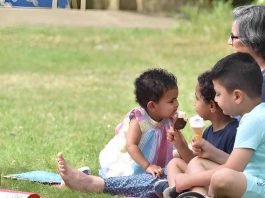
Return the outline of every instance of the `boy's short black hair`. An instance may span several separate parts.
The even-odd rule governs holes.
[[[256,62],[249,54],[243,53],[234,53],[227,56],[217,62],[212,69],[211,74],[211,78],[214,80],[218,80],[219,83],[226,88],[227,91],[230,92],[234,91],[235,89],[239,89],[243,91],[251,98],[260,97],[261,95],[263,77],[260,68]]]
[[[175,76],[167,71],[163,69],[156,68],[154,69],[150,69],[141,74],[135,81],[135,91],[136,101],[139,105],[145,109],[147,108],[147,103],[150,101],[159,102],[159,101],[165,92],[171,89],[177,88],[177,80]]]
[[[214,101],[215,96],[216,92],[215,92],[213,83],[211,77],[211,72],[209,71],[205,71],[205,72],[198,76],[198,84],[200,93],[203,98],[203,100],[207,103],[211,103],[209,102]]]

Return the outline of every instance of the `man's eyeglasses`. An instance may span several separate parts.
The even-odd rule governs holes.
[[[232,34],[234,33],[230,33],[230,37],[232,45],[233,45],[234,38],[235,39],[239,39],[239,37],[234,35]]]

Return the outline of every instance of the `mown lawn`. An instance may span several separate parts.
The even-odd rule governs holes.
[[[27,27],[17,26],[0,28],[0,124],[0,157],[0,171],[2,175],[35,170],[57,171],[55,156],[58,151],[62,151],[69,162],[76,167],[89,166],[94,174],[98,174],[98,154],[103,147],[114,134],[114,129],[128,111],[136,105],[133,93],[133,84],[135,77],[147,68],[160,67],[167,69],[175,74],[178,78],[180,110],[187,112],[188,117],[195,114],[193,106],[195,85],[197,76],[202,72],[210,68],[219,59],[233,51],[226,43],[230,30],[230,11],[217,10],[215,14],[209,14],[201,18],[199,23],[192,19],[179,22],[176,18],[176,25],[170,29],[162,30],[136,29],[110,29],[51,27]],[[1,188],[35,192],[46,198],[63,197],[110,197],[106,194],[86,193],[73,192],[67,189],[59,190],[40,184],[5,179],[1,178]],[[191,131],[188,126],[184,131],[186,137],[190,141]],[[221,19],[225,15],[229,20]]]

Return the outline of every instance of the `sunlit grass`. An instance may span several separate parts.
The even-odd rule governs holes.
[[[200,73],[212,67],[215,62],[231,51],[226,42],[230,26],[230,21],[224,21],[221,28],[212,13],[208,16],[204,14],[206,26],[200,27],[195,25],[204,24],[202,15],[199,24],[195,24],[199,21],[194,19],[176,20],[175,27],[165,30],[131,29],[115,29],[40,27],[27,27],[17,26],[0,28],[0,117],[1,121],[0,130],[0,154],[1,158],[0,167],[1,175],[34,170],[45,170],[57,172],[55,156],[58,151],[62,151],[73,166],[80,167],[86,165],[90,166],[93,174],[97,174],[98,164],[98,154],[103,147],[114,134],[114,129],[128,111],[136,105],[133,93],[133,84],[135,77],[147,68],[160,67],[167,69],[178,77],[180,110],[185,111],[189,117],[195,114],[193,104],[196,79]],[[49,186],[34,183],[2,179],[1,188],[38,192],[43,197],[110,197],[105,194],[87,194],[63,190],[54,189]],[[187,126],[184,131],[186,138],[190,139],[190,131]],[[229,10],[225,12],[221,10],[225,16],[230,14]],[[210,20],[211,16],[211,26],[206,22]]]

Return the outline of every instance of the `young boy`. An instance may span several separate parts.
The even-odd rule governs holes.
[[[183,141],[179,141],[179,133],[172,132],[173,137],[168,137],[176,147],[178,151],[183,151],[180,153],[185,153],[183,150],[186,150],[186,155],[179,158],[173,158],[169,163],[167,167],[168,169],[168,173],[167,180],[161,180],[155,183],[155,189],[158,195],[162,196],[162,192],[164,198],[169,197],[173,197],[177,196],[175,189],[175,178],[176,174],[185,172],[187,168],[187,164],[190,160],[196,156],[198,156],[201,158],[206,158],[217,163],[222,164],[224,163],[233,149],[236,132],[238,125],[238,121],[224,114],[223,112],[216,102],[214,101],[215,93],[212,81],[210,76],[210,72],[206,71],[199,76],[197,85],[195,91],[195,109],[198,114],[205,120],[209,120],[212,124],[204,130],[203,136],[203,140],[199,142],[194,142],[193,145],[195,153],[193,154],[191,150],[188,148],[187,144],[183,144]],[[208,153],[204,152],[205,146],[212,147],[212,153]],[[210,163],[205,163],[204,166],[210,166]],[[171,186],[166,189],[165,191],[166,186]]]
[[[187,189],[196,190],[192,187],[201,186],[206,186],[205,191],[210,184],[210,188],[207,194],[213,197],[252,198],[264,197],[265,191],[265,171],[264,173],[265,164],[265,103],[261,103],[262,74],[259,67],[250,55],[242,53],[234,53],[218,61],[211,71],[214,87],[216,93],[215,100],[222,109],[225,114],[233,116],[239,115],[242,117],[238,128],[234,148],[228,159],[224,165],[215,165],[216,167],[210,170],[194,174],[190,172],[186,174],[178,174],[176,178],[176,188],[178,192]],[[202,197],[200,193],[187,192],[178,196],[178,198],[191,197]]]

